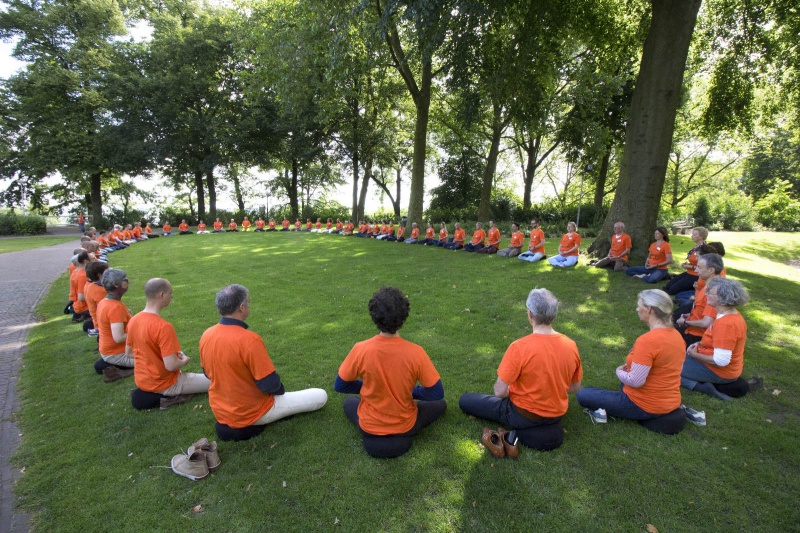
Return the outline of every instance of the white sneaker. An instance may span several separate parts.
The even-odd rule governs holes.
[[[681,405],[684,410],[687,420],[696,425],[701,426],[706,426],[706,417],[704,411],[697,411],[688,407]]]
[[[595,410],[592,410],[588,408],[583,409],[590,417],[593,423],[601,424],[605,424],[608,420],[606,411],[602,407]]]

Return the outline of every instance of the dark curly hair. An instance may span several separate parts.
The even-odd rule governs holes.
[[[382,287],[371,298],[368,306],[370,315],[373,321],[381,332],[395,334],[402,326],[409,315],[410,305],[407,297],[398,289],[391,287]]]

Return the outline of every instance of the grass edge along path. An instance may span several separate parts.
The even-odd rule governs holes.
[[[0,238],[0,254],[26,250],[36,248],[55,245],[71,241],[75,241],[78,247],[80,236],[59,236],[43,235],[45,236],[27,237],[4,237]]]
[[[194,483],[161,467],[199,437],[213,438],[213,418],[205,396],[167,411],[135,412],[129,405],[130,380],[105,385],[92,371],[93,343],[62,314],[67,278],[58,281],[39,308],[45,322],[31,333],[21,380],[23,444],[14,461],[26,471],[17,488],[22,506],[33,513],[35,530],[113,529],[122,531],[225,530],[314,530],[337,525],[349,530],[440,531],[540,530],[571,531],[643,530],[651,523],[660,531],[789,530],[797,526],[800,460],[795,448],[800,435],[795,380],[797,367],[800,282],[772,276],[782,268],[779,263],[760,264],[751,246],[727,244],[729,273],[750,288],[754,300],[742,310],[750,328],[744,373],[765,375],[766,389],[730,404],[684,391],[684,401],[708,414],[708,427],[691,426],[675,437],[653,434],[631,422],[614,420],[604,426],[593,426],[572,397],[563,423],[567,432],[563,447],[549,454],[523,449],[517,461],[497,461],[478,445],[482,421],[470,419],[458,410],[458,396],[465,391],[490,391],[500,359],[509,342],[530,332],[524,314],[524,298],[533,286],[549,287],[563,303],[554,327],[577,341],[584,365],[584,385],[615,387],[614,370],[643,330],[634,313],[636,293],[648,286],[625,276],[580,265],[567,270],[510,259],[325,235],[235,235],[160,238],[111,255],[112,266],[125,269],[133,283],[124,300],[134,313],[143,308],[142,284],[151,277],[166,276],[175,288],[175,301],[164,314],[175,326],[184,351],[193,359],[187,371],[199,371],[197,343],[203,330],[217,321],[212,296],[223,285],[237,281],[251,289],[251,328],[262,336],[288,390],[320,385],[331,397],[323,410],[269,426],[259,437],[241,443],[219,443],[222,466],[206,480]],[[358,433],[340,410],[344,396],[331,391],[337,367],[354,343],[376,334],[365,307],[370,295],[383,284],[397,286],[409,295],[412,313],[400,335],[424,347],[441,373],[449,408],[445,416],[417,437],[409,454],[394,460],[371,460],[362,449]],[[675,238],[676,258],[688,248],[688,239]],[[792,235],[788,253],[800,250],[800,239]]]

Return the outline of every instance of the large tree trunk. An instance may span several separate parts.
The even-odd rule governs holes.
[[[490,218],[491,196],[494,175],[496,171],[497,162],[499,154],[499,147],[502,133],[505,128],[502,122],[502,110],[500,106],[496,104],[493,107],[492,135],[491,135],[489,152],[482,179],[481,195],[478,213],[478,220],[485,222]]]
[[[98,172],[91,175],[90,178],[90,187],[91,209],[94,224],[98,224],[102,218],[102,196],[101,192],[102,174]]]
[[[532,184],[536,169],[536,161],[541,141],[541,134],[535,138],[531,136],[526,144],[525,150],[527,158],[524,180],[523,210],[528,211],[531,207],[531,202]]]
[[[205,219],[206,214],[205,209],[205,200],[203,180],[203,175],[202,171],[197,170],[199,171],[195,171],[194,180],[195,178],[195,189],[197,196],[197,203],[198,219]]]
[[[296,219],[299,215],[298,195],[299,167],[298,159],[292,159],[291,178],[288,189],[290,204],[290,208],[292,212],[292,216]]]
[[[216,220],[216,193],[215,180],[213,171],[213,167],[206,172],[206,184],[208,189],[209,203],[209,220]]]
[[[245,214],[245,205],[241,189],[240,181],[238,175],[238,169],[236,166],[232,166],[230,175],[233,182],[235,198],[239,209],[240,213]]]
[[[352,223],[357,226],[361,219],[359,211],[358,180],[359,182],[359,160],[358,153],[356,150],[352,157],[352,177],[353,181],[352,200]]]
[[[605,193],[605,186],[607,179],[610,158],[613,146],[608,144],[605,151],[597,179],[594,198],[594,205],[597,209],[601,209]]]
[[[624,221],[633,243],[632,263],[643,263],[656,224],[666,173],[687,55],[701,0],[652,0],[652,17],[648,35],[644,45],[640,69],[633,94],[625,138],[625,146],[621,162],[619,181],[613,203],[600,234],[588,250],[596,256],[605,255],[610,247],[609,238],[613,231],[613,223],[618,220]]]
[[[421,222],[423,213],[425,165],[427,148],[427,131],[429,119],[430,101],[430,93],[432,78],[432,66],[430,62],[426,62],[423,66],[421,85],[418,97],[414,99],[417,113],[415,127],[414,145],[408,214],[406,233],[410,235],[412,222]]]
[[[403,166],[399,163],[396,172],[396,193],[394,203],[394,209],[395,215],[399,221],[401,219],[401,183],[402,179],[401,175]]]
[[[358,221],[363,220],[365,215],[365,208],[366,196],[370,179],[372,174],[373,163],[372,158],[366,161],[364,173],[362,179],[361,192],[360,190],[358,205]]]

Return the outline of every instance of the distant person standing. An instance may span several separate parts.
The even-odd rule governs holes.
[[[81,213],[79,213],[77,219],[79,230],[81,233],[85,233],[86,229],[85,222],[86,220],[84,215],[81,211]]]

